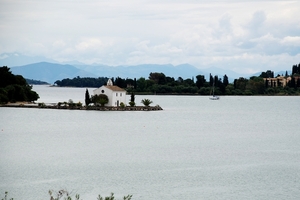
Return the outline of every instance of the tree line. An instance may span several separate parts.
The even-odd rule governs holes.
[[[61,87],[100,87],[108,82],[108,78],[106,77],[93,78],[87,77],[82,78],[78,76],[72,79],[68,78],[61,80],[56,80],[54,84]]]
[[[48,85],[50,84],[44,81],[29,79],[25,79],[28,84],[31,85]]]
[[[2,66],[4,67],[0,67],[0,103],[14,102],[19,101],[24,101],[29,102],[36,101],[39,97],[39,95],[34,91],[32,91],[32,86],[29,85],[23,77],[24,76],[18,75],[14,75],[7,66]]]
[[[291,80],[286,87],[269,87],[264,80],[264,78],[274,78],[274,72],[270,71],[263,72],[258,76],[253,76],[249,78],[244,78],[242,77],[235,79],[233,83],[230,83],[227,75],[220,77],[210,74],[207,81],[204,75],[196,75],[195,77],[184,79],[181,76],[176,79],[159,72],[151,72],[147,79],[143,77],[136,79],[116,77],[117,78],[111,78],[114,84],[122,88],[125,88],[129,93],[133,92],[139,94],[181,94],[210,95],[213,85],[215,88],[215,95],[265,95],[263,94],[271,95],[276,94],[287,95],[300,94],[300,80],[297,81],[300,74],[300,64],[297,65],[293,65],[292,70],[292,74],[290,75],[286,72],[285,77],[291,77]],[[100,87],[106,84],[108,77],[90,78],[84,78],[76,77],[72,79],[65,79],[54,82],[59,86],[88,87]]]

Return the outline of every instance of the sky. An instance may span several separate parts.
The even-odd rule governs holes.
[[[69,62],[76,61],[87,64],[95,63],[115,66],[120,65],[159,64],[171,64],[176,65],[188,63],[200,69],[215,67],[234,71],[240,73],[249,74],[268,70],[279,71],[291,70],[292,65],[300,63],[300,1],[288,0],[283,1],[273,0],[157,0],[58,0],[0,0],[0,59],[5,58],[5,53],[17,53],[29,56],[40,56],[62,62]]]

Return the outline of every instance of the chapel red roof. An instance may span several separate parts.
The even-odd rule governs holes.
[[[117,86],[111,85],[108,86],[107,84],[105,87],[113,91],[120,91],[124,92],[125,90]]]

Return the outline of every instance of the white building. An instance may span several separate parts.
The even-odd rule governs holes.
[[[98,95],[103,94],[107,95],[107,96],[109,100],[107,104],[104,105],[107,106],[120,106],[121,101],[122,102],[126,105],[126,91],[123,89],[117,86],[114,86],[110,78],[107,83],[107,85],[103,86],[100,87],[100,88],[93,90],[94,95]]]

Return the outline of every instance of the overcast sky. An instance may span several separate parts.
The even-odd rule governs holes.
[[[252,73],[264,71],[270,69],[275,71],[290,70],[292,65],[300,63],[300,1],[250,0],[134,0],[0,0],[0,54],[16,52],[30,56],[42,56],[62,62],[71,61],[78,61],[89,64],[94,63],[113,65],[160,64],[177,64],[188,63],[200,68],[218,67],[224,69],[229,69],[241,73]]]

